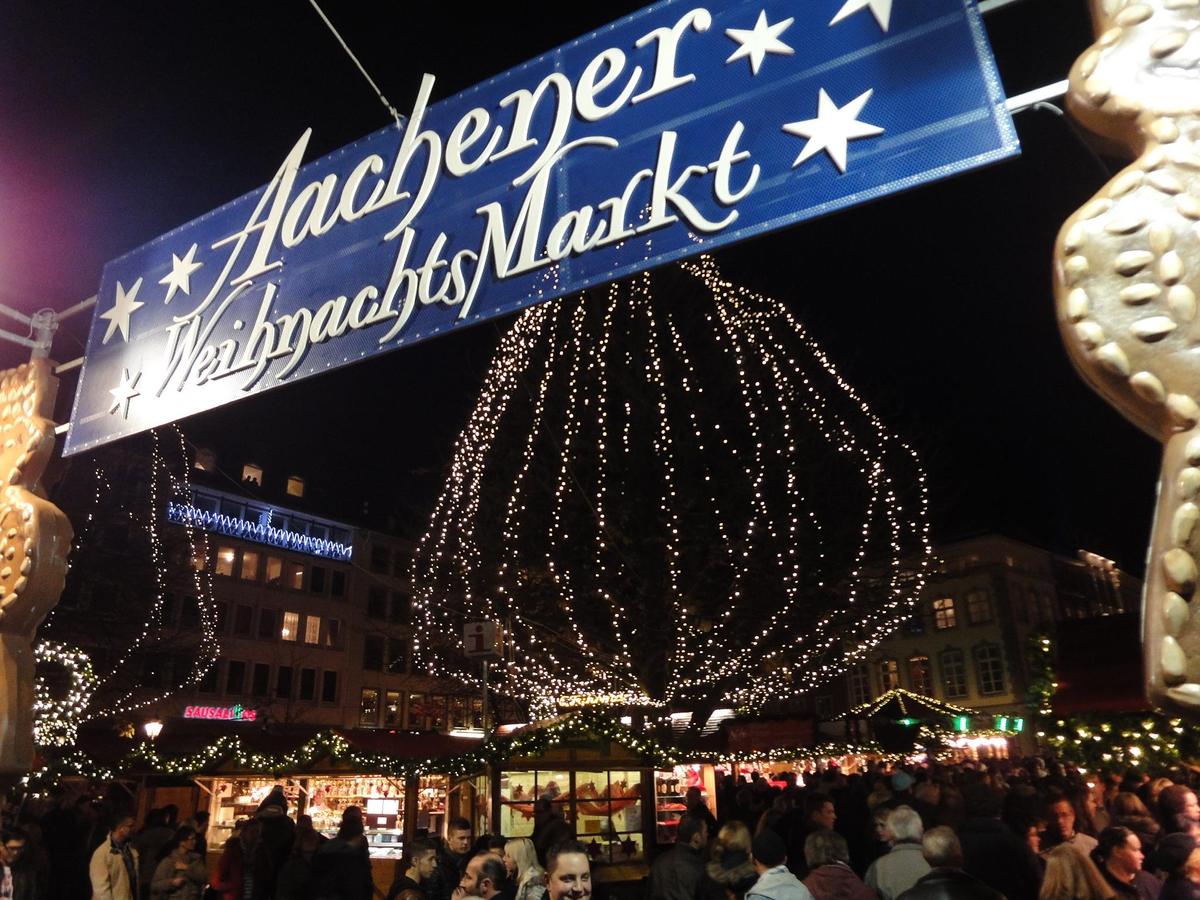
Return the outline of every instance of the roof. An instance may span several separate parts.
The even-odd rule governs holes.
[[[963,707],[897,687],[878,697],[848,711],[837,718],[842,719],[881,719],[896,721],[907,718],[928,721],[950,717],[979,715],[978,711]]]

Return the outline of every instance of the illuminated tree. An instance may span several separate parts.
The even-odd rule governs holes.
[[[920,590],[928,553],[924,475],[912,451],[885,428],[783,304],[722,281],[712,261],[705,259],[526,311],[502,341],[469,422],[459,439],[446,484],[416,555],[413,580],[419,632],[413,655],[429,672],[472,680],[472,669],[459,654],[463,622],[488,619],[502,623],[509,641],[496,673],[500,692],[545,706],[547,698],[603,695],[615,705],[711,704],[754,708],[810,689],[841,672],[904,620]]]

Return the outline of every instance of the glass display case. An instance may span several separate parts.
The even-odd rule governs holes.
[[[218,778],[211,781],[210,816],[209,829],[207,834],[208,846],[219,849],[232,834],[234,823],[240,819],[246,819],[255,816],[259,805],[277,784],[281,786],[288,803],[288,815],[293,819],[304,810],[307,790],[300,779],[246,778]]]
[[[309,802],[307,812],[312,817],[314,828],[327,837],[335,836],[341,821],[344,809],[349,806],[357,806],[361,809],[370,855],[376,858],[401,858],[403,847],[405,800],[405,783],[401,780],[379,776],[350,777],[314,776],[308,780]]]
[[[693,764],[655,772],[655,801],[656,841],[660,844],[675,844],[679,821],[687,813],[686,798],[688,789],[694,787],[699,789],[701,798],[716,817],[714,767],[707,765]]]

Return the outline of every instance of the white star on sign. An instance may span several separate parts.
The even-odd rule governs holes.
[[[891,11],[893,0],[847,0],[828,25],[832,26],[858,11],[869,8],[874,15],[878,23],[884,32],[888,32]]]
[[[110,389],[109,393],[113,396],[114,400],[108,411],[111,415],[123,407],[122,418],[128,418],[129,404],[132,398],[140,395],[140,391],[135,388],[142,374],[140,370],[131,377],[129,369],[124,369],[121,381],[117,388]]]
[[[757,21],[753,29],[726,28],[726,35],[740,45],[727,59],[727,64],[744,57],[748,59],[753,74],[756,76],[767,52],[785,55],[794,55],[794,49],[780,40],[778,36],[795,21],[790,17],[773,25],[769,25],[764,11],[760,11]]]
[[[169,286],[163,304],[169,304],[177,290],[181,291],[186,295],[190,295],[190,275],[202,266],[202,263],[193,260],[198,246],[194,243],[182,259],[172,252],[172,268],[170,273],[157,283]]]
[[[140,276],[127,293],[119,280],[117,284],[117,296],[113,307],[104,313],[100,314],[99,318],[108,320],[109,324],[101,343],[106,345],[114,332],[119,329],[124,340],[128,343],[130,318],[131,314],[145,304],[136,300],[136,295],[144,280]]]
[[[881,134],[885,129],[856,120],[873,93],[873,89],[868,90],[840,108],[831,99],[822,88],[819,94],[819,106],[817,118],[785,124],[782,128],[784,132],[810,138],[793,164],[793,168],[824,149],[843,174],[846,170],[848,140]]]

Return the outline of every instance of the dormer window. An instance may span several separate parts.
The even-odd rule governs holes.
[[[305,485],[303,478],[296,476],[288,476],[287,480],[286,491],[288,495],[296,497],[303,497]]]
[[[252,484],[261,487],[262,485],[263,471],[261,467],[251,464],[247,464],[243,466],[242,479],[243,483]]]
[[[216,471],[216,455],[213,450],[205,448],[197,448],[194,463],[194,468],[201,471],[210,472]]]

